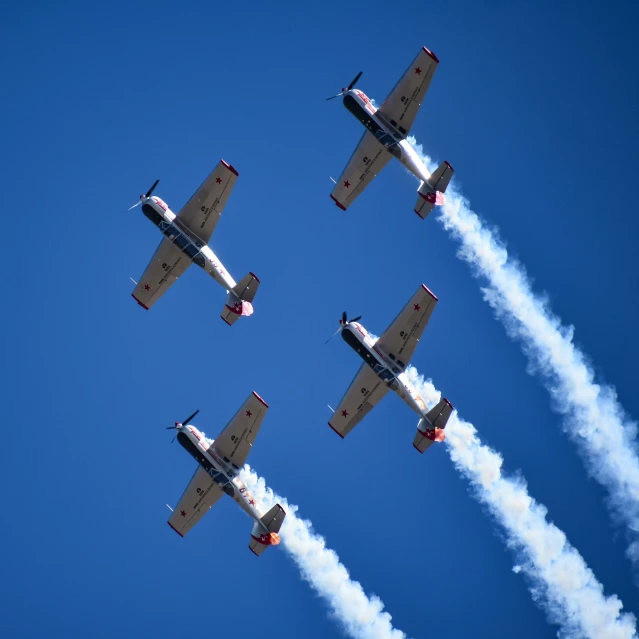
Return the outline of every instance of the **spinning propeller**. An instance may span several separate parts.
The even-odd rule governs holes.
[[[361,76],[362,72],[360,71],[349,85],[347,88],[343,88],[341,93],[338,94],[327,98],[327,101],[341,96],[348,91],[350,91]]]
[[[191,420],[199,413],[199,409],[198,409],[191,415],[185,420],[182,422],[175,422],[175,425],[166,428],[167,430],[172,429],[181,430],[181,429],[184,425],[188,425]],[[175,439],[175,436],[172,441],[172,444]],[[151,192],[155,186],[151,188]]]
[[[361,315],[354,318],[350,320],[347,319],[347,313],[348,312],[344,311],[340,320],[340,326],[337,330],[326,343],[328,343],[334,337],[343,330],[346,325],[352,322],[355,322],[361,319]]]
[[[141,195],[140,198],[141,200],[127,210],[131,210],[136,207],[145,199],[150,197],[159,182],[159,179],[154,182],[154,183],[150,189],[149,189],[145,195]]]

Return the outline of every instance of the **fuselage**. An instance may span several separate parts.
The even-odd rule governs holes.
[[[364,361],[389,388],[394,391],[421,417],[425,416],[427,409],[426,405],[404,371],[407,364],[388,355],[379,348],[363,326],[357,322],[348,322],[341,332],[342,337],[351,348],[353,348]]]
[[[257,521],[264,515],[256,506],[256,501],[238,475],[239,469],[232,464],[228,459],[218,456],[209,441],[192,425],[180,427],[177,437],[178,441],[209,475],[214,482],[230,497],[237,502],[244,511]]]
[[[218,282],[228,290],[232,290],[236,283],[210,248],[181,224],[178,218],[170,209],[163,200],[156,196],[148,197],[142,196],[142,210],[145,216],[155,224],[168,239],[196,264],[202,268]]]
[[[361,90],[353,89],[344,93],[343,102],[345,107],[370,131],[380,144],[384,148],[399,161],[420,180],[425,181],[430,177],[430,173],[415,150],[405,138],[406,132],[396,122],[386,120],[379,112],[368,97]]]

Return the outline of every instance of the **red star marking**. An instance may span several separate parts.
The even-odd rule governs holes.
[[[182,517],[186,517],[186,513],[183,509],[180,514],[181,514]]]
[[[344,186],[347,188],[351,187],[350,186],[350,182],[347,180],[345,181],[344,182]]]
[[[145,284],[144,287],[144,289],[148,291],[149,289],[150,291],[150,286],[147,284]]]
[[[419,304],[415,304],[414,306],[414,310],[417,311],[419,311],[421,307],[420,306]]]
[[[216,179],[216,183],[220,184],[222,181],[220,177],[217,177]]]
[[[421,69],[418,67],[416,67],[415,70],[415,74],[420,75],[421,73]]]
[[[348,416],[348,412],[346,410],[342,410],[341,412],[343,417],[344,417]]]
[[[249,504],[253,506],[255,506],[255,502],[252,498],[250,499],[249,500]]]
[[[246,416],[249,417],[253,416],[252,415],[251,411],[249,410],[246,411]]]

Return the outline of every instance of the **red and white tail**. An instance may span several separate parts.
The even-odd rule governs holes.
[[[249,543],[249,549],[256,555],[260,556],[268,546],[277,545],[280,543],[279,531],[286,515],[284,510],[279,504],[275,504],[259,521],[255,521]]]
[[[420,453],[424,453],[435,441],[442,443],[445,439],[444,429],[453,410],[453,407],[448,400],[444,398],[419,421],[413,445]]]
[[[436,206],[442,205],[446,202],[444,194],[455,170],[448,162],[443,162],[436,171],[432,173],[428,180],[422,183],[418,190],[418,199],[415,207],[415,211],[423,220]]]
[[[253,307],[252,302],[259,286],[260,281],[253,273],[249,273],[228,293],[224,308],[221,315],[222,318],[227,324],[232,325],[242,316],[250,316],[253,312]]]

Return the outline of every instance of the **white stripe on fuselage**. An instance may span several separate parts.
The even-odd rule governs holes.
[[[200,254],[204,257],[205,263],[204,270],[216,280],[220,284],[230,291],[236,284],[235,280],[232,278],[219,259],[208,245],[203,245],[200,249]],[[191,232],[182,224],[165,202],[156,196],[153,196],[142,200],[142,203],[149,205],[169,223],[175,223],[179,230],[188,237],[192,238]]]
[[[357,89],[353,89],[345,94],[351,95],[358,103],[375,121],[385,132],[392,136],[395,141],[402,148],[402,156],[400,162],[416,177],[422,181],[427,181],[431,174],[421,159],[419,155],[406,139],[402,137],[398,138],[396,137],[402,133],[387,125],[377,114],[377,110],[372,104],[370,100],[364,93]],[[390,153],[386,148],[385,151]],[[384,146],[380,144],[384,149]]]
[[[206,456],[213,467],[217,472],[222,473],[227,477],[234,486],[235,500],[253,519],[258,520],[264,515],[255,505],[251,505],[250,501],[256,501],[238,475],[236,470],[232,468],[216,455],[213,451],[206,438],[193,426],[183,427],[182,431],[202,453]],[[229,478],[229,471],[233,475]]]
[[[421,418],[426,414],[427,410],[426,404],[408,378],[404,371],[398,374],[394,373],[393,369],[398,368],[397,363],[392,361],[376,344],[362,325],[356,322],[351,322],[342,330],[349,330],[364,347],[372,354],[376,361],[390,370],[399,383],[396,388],[391,387]],[[387,384],[387,382],[378,375],[378,378]]]

